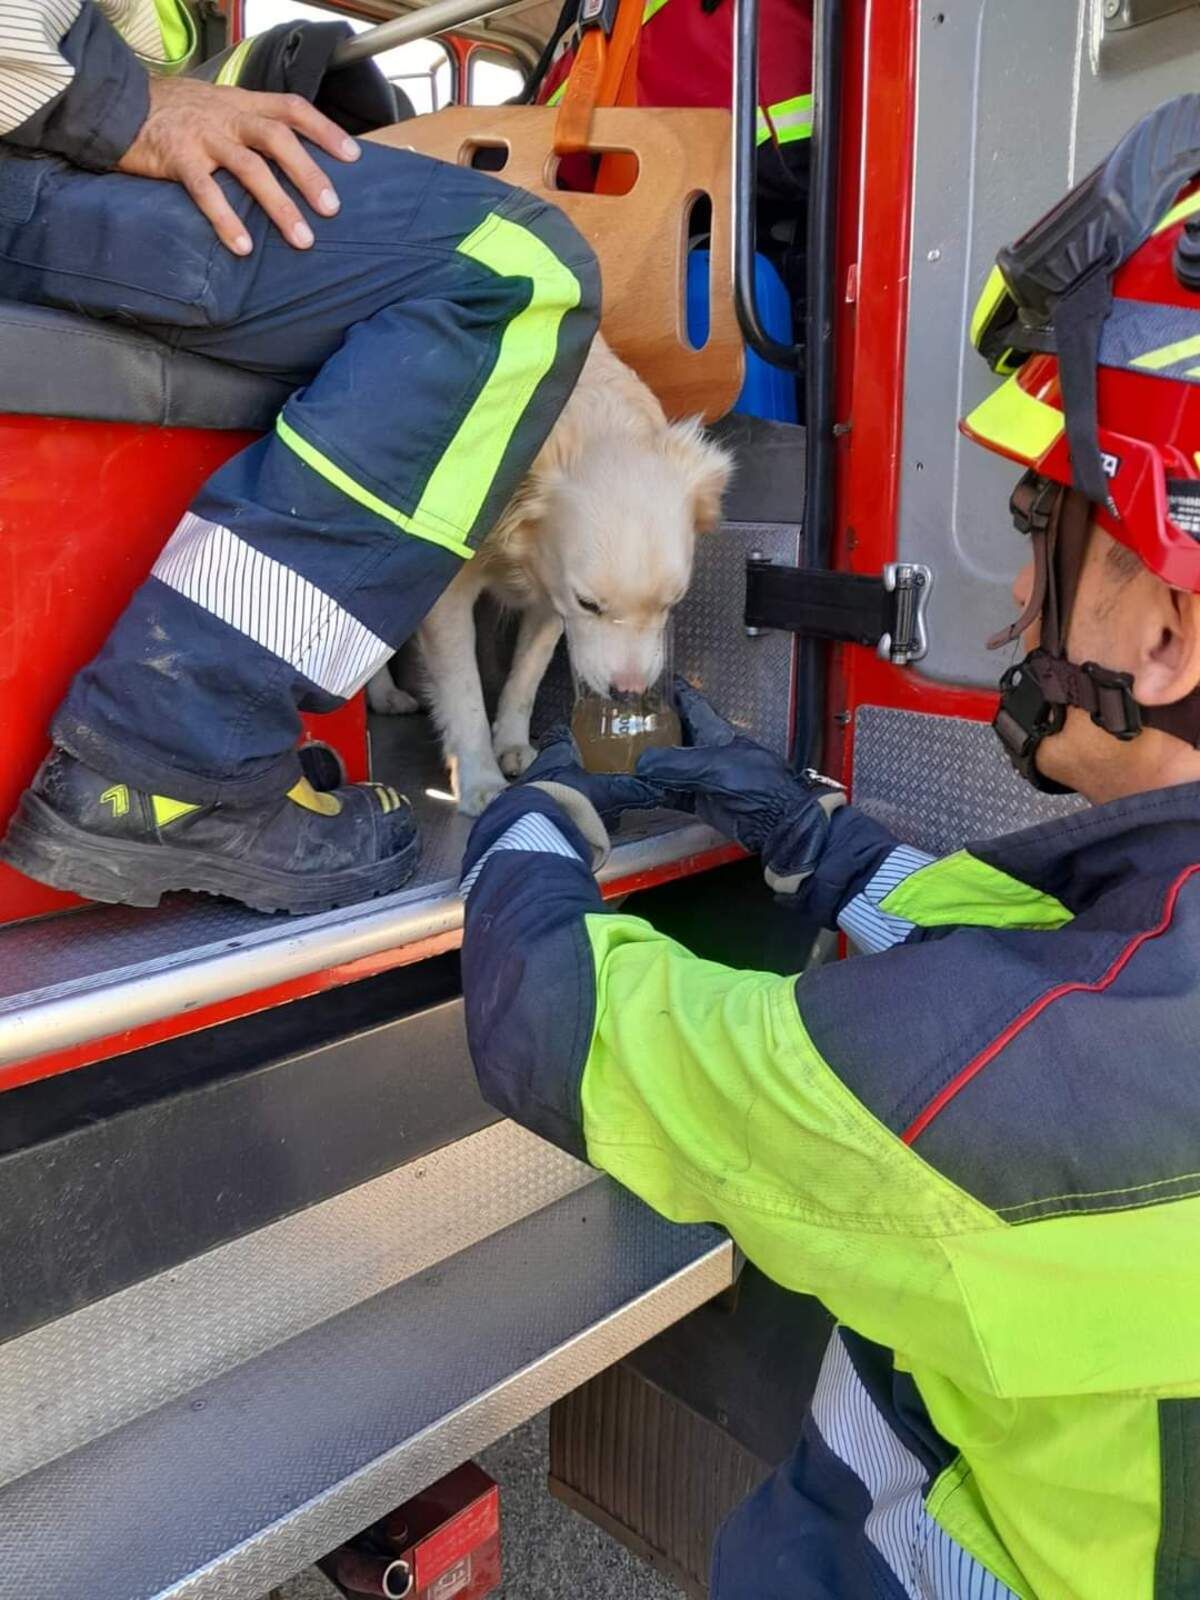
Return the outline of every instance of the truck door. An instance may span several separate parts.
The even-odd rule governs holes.
[[[924,563],[935,574],[928,607],[928,652],[917,668],[897,670],[844,650],[837,705],[858,802],[880,808],[925,848],[943,850],[1020,825],[1062,808],[1017,782],[981,719],[991,717],[994,685],[1007,660],[985,650],[983,641],[1013,614],[1009,590],[1021,555],[1004,512],[1014,477],[1005,463],[967,444],[955,425],[996,383],[968,342],[970,314],[1000,245],[1011,241],[1089,171],[1127,129],[1153,106],[1193,88],[1200,41],[1200,8],[1167,0],[1079,0],[1049,7],[1030,0],[966,0],[961,5],[901,7],[871,24],[870,49],[906,63],[914,92],[908,160],[887,134],[894,116],[882,82],[866,83],[866,181],[860,220],[856,353],[839,532],[845,562],[863,572],[889,560]],[[903,339],[901,361],[871,361],[863,340],[885,328]]]

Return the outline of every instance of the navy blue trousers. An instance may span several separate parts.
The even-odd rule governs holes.
[[[153,568],[97,657],[77,675],[51,726],[55,741],[114,779],[193,803],[250,802],[285,791],[297,779],[298,710],[330,711],[356,690],[412,632],[495,520],[533,459],[573,387],[597,323],[600,282],[592,253],[560,212],[483,174],[366,144],[359,162],[344,165],[313,149],[343,201],[334,220],[306,212],[318,242],[306,253],[289,247],[234,181],[224,185],[256,244],[247,260],[225,251],[182,187],[118,174],[92,175],[55,160],[21,163],[22,206],[0,206],[0,295],[132,322],[177,347],[296,383],[273,432],[234,457],[202,486]]]

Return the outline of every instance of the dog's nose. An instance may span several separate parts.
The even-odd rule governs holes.
[[[615,695],[644,692],[646,686],[645,677],[635,672],[624,672],[613,676],[610,686],[610,692]]]

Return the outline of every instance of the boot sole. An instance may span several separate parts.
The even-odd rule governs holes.
[[[309,914],[354,904],[398,891],[412,878],[420,853],[419,835],[402,851],[382,861],[331,873],[300,876],[166,844],[145,845],[96,836],[63,819],[36,796],[26,793],[0,847],[0,858],[25,876],[94,901],[155,908],[164,894],[185,890],[233,899],[259,912]]]

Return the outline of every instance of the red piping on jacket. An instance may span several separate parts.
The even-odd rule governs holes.
[[[1020,1015],[990,1044],[957,1073],[915,1118],[901,1136],[905,1144],[912,1145],[954,1098],[1043,1011],[1060,998],[1075,993],[1098,993],[1109,987],[1144,943],[1156,938],[1166,931],[1172,921],[1179,894],[1184,884],[1200,870],[1200,863],[1185,869],[1171,885],[1159,922],[1153,927],[1136,934],[1099,979],[1092,983],[1072,982],[1058,985],[1039,998]]]

